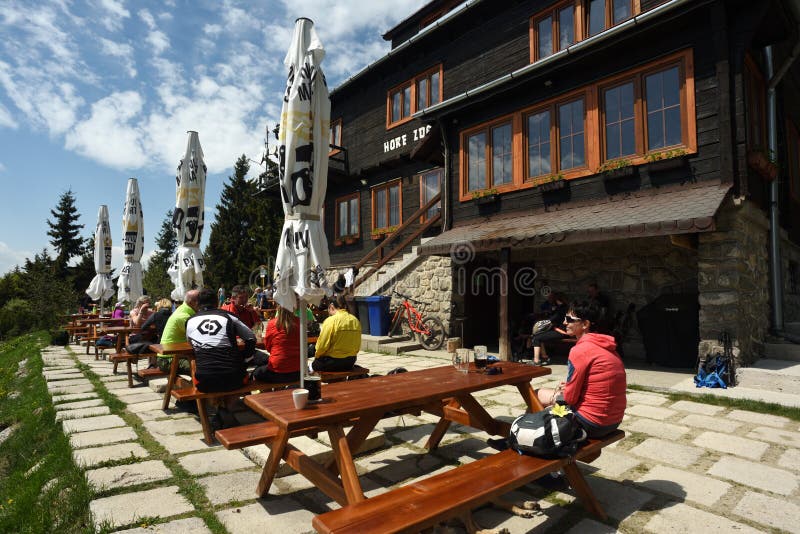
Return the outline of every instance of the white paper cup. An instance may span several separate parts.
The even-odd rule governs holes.
[[[309,391],[306,389],[295,389],[292,394],[293,396],[293,402],[296,409],[301,409],[305,408],[308,402]]]

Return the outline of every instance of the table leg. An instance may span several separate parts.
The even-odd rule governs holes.
[[[467,413],[468,417],[466,424],[474,428],[478,428],[492,435],[508,435],[510,428],[509,424],[494,419],[472,395],[467,394],[462,396],[457,397],[463,409]]]
[[[450,425],[452,422],[444,417],[442,417],[436,425],[425,446],[429,450],[433,450],[437,448],[441,440],[444,436]],[[454,398],[445,406],[445,409],[449,408],[460,409],[460,402]]]
[[[606,520],[607,516],[594,495],[590,487],[581,473],[576,463],[572,462],[567,464],[563,467],[564,472],[569,483],[582,503],[586,510],[594,515],[602,521]]]
[[[289,436],[288,430],[284,428],[279,428],[277,434],[271,444],[270,453],[263,469],[262,474],[257,487],[257,496],[260,498],[268,494],[269,489],[276,474],[281,460],[288,442]]]
[[[162,404],[162,410],[168,410],[171,395],[171,391],[174,385],[176,378],[178,370],[178,364],[179,364],[177,355],[173,355],[170,370]]]
[[[328,428],[328,432],[336,461],[342,479],[342,483],[347,499],[350,504],[365,500],[364,494],[360,484],[353,459],[351,450],[348,443],[348,439],[345,435],[341,426],[333,426]]]
[[[361,446],[380,420],[383,414],[362,415],[347,434],[347,444],[351,452],[357,453]],[[333,468],[336,464],[335,456],[326,462],[325,468],[333,472]]]
[[[127,377],[128,383],[128,387],[131,388],[133,387],[132,374],[132,363],[130,359],[129,358],[126,362]]]
[[[539,400],[536,392],[529,383],[517,384],[517,388],[527,403],[530,413],[533,413],[544,410],[544,407]]]

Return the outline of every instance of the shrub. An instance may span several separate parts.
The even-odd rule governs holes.
[[[17,298],[8,301],[0,310],[0,338],[7,339],[31,331],[36,325],[36,315],[32,306],[29,301]]]

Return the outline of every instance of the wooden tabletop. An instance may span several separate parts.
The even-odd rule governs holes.
[[[160,355],[194,355],[194,350],[190,343],[187,340],[186,342],[167,344],[153,344],[149,345],[149,350]]]
[[[137,333],[141,331],[141,327],[136,327],[129,325],[121,325],[119,326],[103,326],[98,329],[101,332],[108,334],[118,334]]]
[[[291,390],[287,390],[251,395],[245,398],[245,403],[258,414],[290,430],[334,423],[350,419],[366,412],[388,412],[423,405],[445,398],[506,385],[516,385],[551,373],[551,369],[509,362],[500,362],[493,365],[503,369],[503,373],[495,375],[480,374],[474,370],[469,373],[461,373],[450,365],[394,375],[378,376],[363,380],[348,381],[324,385],[322,389],[323,402],[309,405],[304,409],[299,410],[294,407]]]
[[[96,324],[112,322],[113,321],[124,320],[124,318],[99,317],[98,317],[91,318],[77,319],[77,323],[88,324]]]

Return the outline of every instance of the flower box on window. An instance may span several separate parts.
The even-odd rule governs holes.
[[[339,247],[343,245],[344,243],[344,239],[342,238],[336,238],[334,241],[334,246]]]
[[[349,245],[355,244],[358,240],[358,236],[346,236],[348,237],[344,237],[344,244]]]
[[[637,172],[637,168],[633,166],[631,161],[627,159],[619,159],[606,162],[598,168],[598,172],[603,174],[603,180],[614,180],[632,176]]]
[[[688,162],[688,156],[685,150],[681,149],[668,150],[670,151],[653,153],[646,156],[648,162],[647,167],[648,172],[657,172],[684,167]]]
[[[500,195],[496,193],[486,195],[482,196],[475,199],[476,204],[480,206],[485,205],[490,205],[494,204],[499,201]]]

